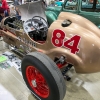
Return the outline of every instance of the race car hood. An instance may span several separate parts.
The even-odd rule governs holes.
[[[61,12],[59,15],[57,20],[53,22],[49,28],[48,33],[48,39],[47,39],[49,43],[48,49],[51,50],[49,49],[53,48],[52,52],[53,52],[52,54],[50,52],[50,55],[55,55],[58,52],[61,52],[57,54],[58,57],[58,54],[62,53],[62,54],[66,55],[67,61],[72,63],[76,66],[75,67],[76,72],[81,73],[89,73],[96,72],[100,71],[100,29],[95,25],[91,22],[85,18],[81,16],[72,13],[66,12]],[[74,52],[73,53],[72,48],[69,47],[73,47],[73,50],[75,50],[76,47],[78,51],[79,52]],[[55,42],[57,38],[60,42]],[[66,23],[64,23],[65,20],[69,21]],[[51,38],[49,37],[53,37],[52,40],[52,44],[51,42]],[[75,40],[76,41],[79,40],[76,44]],[[59,46],[58,43],[62,45],[59,45],[61,46]],[[57,51],[55,49],[56,49],[60,51]],[[57,52],[55,52],[54,54],[54,50]],[[59,36],[61,38],[58,38]],[[56,43],[57,43],[57,45],[55,45]],[[61,48],[59,48],[56,47],[60,47]],[[74,38],[77,37],[79,38]],[[53,40],[54,38],[54,42]],[[62,42],[62,44],[60,43]],[[75,48],[74,47],[75,45]],[[64,53],[65,51],[65,54]]]
[[[92,32],[92,34],[93,34],[98,37],[100,38],[100,29],[93,23],[87,19],[81,16],[68,12],[61,12],[58,17],[58,20],[62,20],[62,21],[67,19],[68,20],[69,20],[73,23],[75,23],[80,26]],[[91,33],[86,33],[89,34]]]
[[[21,20],[26,21],[29,19],[33,18],[35,16],[40,16],[44,18],[46,21],[45,11],[44,6],[42,2],[43,1],[34,1],[34,2],[21,5],[17,6],[16,6],[19,10],[21,14]]]

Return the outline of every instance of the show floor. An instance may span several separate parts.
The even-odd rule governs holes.
[[[66,82],[67,90],[66,95],[64,99],[65,100],[100,100],[100,73],[90,74],[86,74],[88,75],[84,74],[84,75],[80,74],[76,74],[73,69],[69,73],[72,77],[72,79],[69,83],[68,81]],[[36,100],[31,94],[30,92],[26,86],[21,75],[18,73],[14,67],[11,67],[9,68],[5,70],[4,71],[1,67],[0,70],[0,100]],[[7,51],[9,49],[6,49],[2,47],[3,45],[2,41],[0,41],[0,48],[1,48],[5,49],[3,50],[0,49],[1,50],[0,55],[3,52]]]

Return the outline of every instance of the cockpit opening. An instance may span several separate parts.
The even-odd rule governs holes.
[[[8,26],[17,30],[23,29],[25,31],[25,35],[26,34],[33,40],[39,42],[39,41],[44,41],[45,42],[47,37],[48,27],[48,25],[45,19],[39,16],[35,16],[31,19],[28,19],[28,20],[24,22],[24,21],[17,19],[19,18],[13,17],[9,17],[5,19],[4,24],[4,25],[8,25]],[[42,43],[44,42],[40,42]]]

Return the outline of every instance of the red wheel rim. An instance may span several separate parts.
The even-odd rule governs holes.
[[[39,95],[39,96],[43,98],[47,98],[49,95],[49,86],[48,86],[46,81],[42,74],[33,66],[28,66],[26,70],[26,76],[29,84],[33,90],[34,92],[35,90],[35,93]]]

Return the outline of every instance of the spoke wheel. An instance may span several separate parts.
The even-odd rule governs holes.
[[[49,88],[45,79],[39,71],[33,66],[28,66],[26,70],[26,76],[30,85],[35,92],[40,96],[43,98],[47,98],[49,95]]]
[[[23,78],[27,86],[35,97],[38,99],[36,100],[63,100],[64,97],[66,92],[66,85],[62,74],[60,70],[54,62],[54,61],[49,58],[49,57],[42,53],[38,52],[34,52],[30,53],[23,58],[22,61],[21,67]]]

